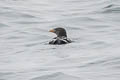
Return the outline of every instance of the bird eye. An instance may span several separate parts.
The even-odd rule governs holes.
[[[56,29],[55,31],[54,29],[54,33],[57,33]]]

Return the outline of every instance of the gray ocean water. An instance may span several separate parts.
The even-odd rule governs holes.
[[[120,80],[120,0],[0,0],[0,80]],[[56,27],[62,27],[66,29],[68,36],[73,42],[69,44],[63,45],[49,45],[48,43],[52,38],[56,36],[55,34],[48,32],[51,29]]]

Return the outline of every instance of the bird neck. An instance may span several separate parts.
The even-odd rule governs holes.
[[[57,37],[67,37],[66,33],[59,33],[58,32]]]
[[[67,36],[56,36],[59,38],[67,38]]]

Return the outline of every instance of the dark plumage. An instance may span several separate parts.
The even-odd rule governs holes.
[[[64,44],[71,43],[71,40],[67,38],[67,34],[65,29],[63,28],[56,28],[51,30],[48,32],[52,32],[56,34],[58,36],[54,38],[53,39],[53,40],[48,43],[50,44],[59,44],[57,45]]]

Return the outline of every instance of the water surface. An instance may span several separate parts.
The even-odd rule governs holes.
[[[120,78],[120,1],[118,0],[61,0],[0,0],[0,80],[119,80]],[[51,29],[56,27],[62,27],[66,29],[68,34],[69,38],[75,42],[65,45],[49,45],[48,42],[57,35],[47,32]]]

